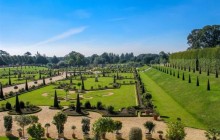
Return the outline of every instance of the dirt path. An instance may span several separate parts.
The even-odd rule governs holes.
[[[22,88],[25,88],[25,83],[23,84],[16,85],[18,86],[18,90],[17,88],[15,91],[14,86],[10,86],[10,87],[3,88],[3,92],[5,93],[9,93],[11,91],[15,92],[16,91],[17,91]],[[52,77],[52,79],[50,82],[50,78],[46,78],[45,81],[46,84],[51,82],[52,81],[53,82],[59,80],[64,79],[66,75],[65,76],[65,72],[64,74],[58,76]],[[30,81],[32,82],[28,82],[28,85],[29,87],[33,85],[37,85],[33,82],[35,81]],[[37,84],[39,84],[43,83],[43,79],[39,80],[37,80]]]
[[[142,129],[143,135],[143,140],[144,138],[145,128],[143,127],[143,123],[148,120],[152,120],[153,122],[152,118],[148,117],[147,118],[141,117],[115,117],[114,120],[118,120],[122,121],[123,125],[122,130],[119,132],[122,132],[122,137],[127,140],[128,138],[128,134],[131,127],[139,127]],[[57,136],[57,131],[55,127],[51,122],[52,122],[53,116],[59,111],[53,110],[49,110],[48,107],[42,106],[42,111],[36,114],[39,118],[39,122],[44,126],[46,123],[50,123],[51,127],[49,128],[49,132],[52,138],[56,138]],[[71,138],[72,131],[71,128],[72,125],[75,125],[76,127],[75,133],[78,138],[82,139],[83,137],[81,129],[81,119],[84,117],[68,117],[67,123],[65,125],[64,135],[68,138]],[[202,130],[190,128],[186,128],[186,131],[187,135],[185,140],[206,140],[205,136],[204,135],[204,131]],[[165,123],[160,121],[154,121],[154,123],[156,123],[155,133],[153,133],[153,137],[157,139],[158,139],[158,137],[157,130],[162,130],[165,134],[166,130],[166,126],[167,127]],[[95,120],[102,116],[98,113],[90,112],[90,115],[88,116],[91,120],[91,127]],[[3,119],[0,119],[0,135],[3,136],[5,135],[5,131],[3,127]],[[16,124],[16,122],[13,123],[12,133],[17,136],[18,135],[17,130],[19,128]],[[113,133],[109,133],[105,136],[110,140],[114,140],[115,139],[115,135]],[[5,111],[4,113],[0,113],[0,118],[4,118],[2,117],[7,114]],[[90,131],[90,135],[92,135],[92,131]],[[26,130],[25,133],[27,135]]]

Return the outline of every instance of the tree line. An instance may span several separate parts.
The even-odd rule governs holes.
[[[115,64],[124,63],[135,62],[145,64],[150,64],[167,63],[169,54],[164,52],[163,51],[158,54],[150,54],[152,53],[145,54],[141,54],[136,56],[135,57],[133,53],[122,53],[121,55],[112,53],[108,53],[104,52],[104,53],[100,55],[94,54],[88,57],[86,57],[82,54],[78,52],[73,51],[63,57],[58,57],[54,55],[53,57],[48,57],[37,52],[37,54],[33,55],[29,52],[27,52],[22,55],[11,55],[7,52],[2,50],[0,50],[0,66],[7,65],[45,65],[62,67],[69,66],[85,66],[89,65],[110,64]]]

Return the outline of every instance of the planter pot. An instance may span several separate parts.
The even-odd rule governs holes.
[[[122,133],[116,133],[115,138],[117,140],[121,140],[122,138]]]
[[[83,134],[83,136],[84,140],[89,140],[90,138],[89,134]]]
[[[58,133],[58,138],[64,138],[64,133],[60,133],[59,135]]]
[[[154,120],[158,120],[158,116],[156,115],[153,116]]]
[[[150,140],[152,138],[152,134],[150,133],[146,133],[145,136],[146,140]]]
[[[163,137],[160,133],[159,138],[161,140],[163,140]]]
[[[49,138],[50,138],[50,134],[48,133],[46,133],[46,137]]]
[[[74,138],[75,140],[76,137],[75,133],[72,133],[72,138]]]
[[[19,137],[22,137],[22,132],[19,132]]]
[[[106,133],[102,133],[101,135],[102,139],[105,139]]]
[[[12,131],[10,130],[11,131],[7,131],[6,130],[5,135],[8,137],[12,135]]]

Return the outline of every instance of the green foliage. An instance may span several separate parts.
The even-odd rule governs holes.
[[[15,111],[19,113],[21,112],[20,104],[19,101],[18,94],[16,94],[16,98],[15,107]]]
[[[11,110],[12,108],[11,103],[7,102],[6,105],[6,109]]]
[[[43,127],[42,127],[40,123],[36,124],[31,125],[33,126],[28,127],[27,131],[28,133],[31,137],[39,140],[40,139],[44,136],[45,131]]]
[[[81,121],[82,126],[82,130],[84,134],[88,134],[88,133],[90,130],[90,119],[86,118],[83,118]]]
[[[210,91],[211,90],[210,87],[210,83],[208,78],[207,86],[207,90]]]
[[[55,89],[54,98],[54,103],[53,107],[58,108],[59,108],[59,104],[57,96],[57,93]]]
[[[205,132],[205,137],[206,135],[207,140],[220,140],[220,131],[218,131],[215,129],[211,129]]]
[[[30,116],[20,115],[19,116],[15,116],[15,120],[20,127],[22,128],[23,132],[23,137],[24,135],[24,127],[30,124],[31,124],[32,120],[31,120]]]
[[[74,110],[78,113],[81,113],[81,109],[80,102],[79,94],[77,94],[77,99],[76,106],[76,110]]]
[[[114,122],[114,130],[117,132],[115,133],[120,133],[118,131],[122,129],[122,122],[117,120],[115,121]]]
[[[9,116],[4,116],[4,126],[6,130],[6,131],[10,131],[12,128],[13,123],[12,116],[8,115]]]
[[[91,105],[90,101],[86,101],[84,105],[85,108],[87,109],[91,109]]]
[[[34,115],[30,115],[29,118],[30,116],[31,122],[32,124],[37,123],[38,123],[39,120],[38,116]]]
[[[149,93],[144,93],[143,96],[143,98],[148,100],[152,99],[152,95]]]
[[[150,133],[154,132],[154,127],[155,129],[156,124],[155,124],[151,121],[147,121],[143,124],[146,129],[148,129],[148,133]]]
[[[56,127],[59,134],[63,133],[64,129],[64,124],[66,123],[67,119],[67,115],[66,114],[62,112],[58,112],[53,118],[53,123]]]
[[[102,102],[98,101],[96,107],[98,110],[104,109],[103,108]]]
[[[184,126],[180,120],[178,120],[174,122],[169,122],[168,125],[167,133],[166,136],[168,140],[183,140],[185,138],[186,134],[184,128]]]
[[[102,117],[104,118],[100,118],[94,122],[92,129],[95,134],[100,134],[98,135],[104,134],[108,132],[113,132],[115,130],[115,126],[114,122],[111,118],[107,117]]]
[[[0,98],[3,99],[4,99],[3,86],[4,85],[0,84]]]
[[[109,114],[113,114],[114,112],[114,107],[113,106],[109,106],[108,105],[107,110]]]
[[[129,140],[142,140],[142,130],[138,127],[132,127],[129,132]]]

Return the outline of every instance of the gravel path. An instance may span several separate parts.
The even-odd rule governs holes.
[[[17,85],[18,89],[16,89],[15,91],[14,86],[10,86],[10,87],[3,88],[3,92],[5,93],[9,93],[10,91],[14,91],[12,92],[17,91],[20,89],[25,88],[25,84],[26,83]],[[64,79],[66,75],[65,76],[65,72],[64,74],[58,76],[52,77],[52,80],[49,79],[51,78],[45,78],[45,82],[46,84],[51,82],[52,81],[53,82],[59,80]],[[33,85],[37,85],[33,82],[35,81],[30,81],[32,82],[28,82],[28,85],[29,87]],[[39,80],[37,80],[37,84],[39,84],[43,83],[43,79]]]
[[[119,132],[122,132],[122,137],[127,140],[128,138],[128,134],[131,127],[139,127],[142,129],[143,135],[144,137],[145,128],[143,127],[143,123],[148,120],[152,120],[153,122],[152,118],[148,117],[147,118],[143,117],[115,117],[114,120],[118,120],[122,121],[123,125],[122,130]],[[55,110],[49,110],[48,107],[42,106],[42,111],[36,114],[39,118],[39,122],[44,126],[46,123],[50,123],[51,127],[49,128],[49,132],[52,138],[56,138],[57,136],[57,132],[55,126],[51,123],[54,115],[59,111]],[[68,138],[71,138],[72,131],[70,126],[74,125],[76,126],[75,135],[80,139],[84,138],[83,137],[81,129],[81,119],[84,117],[68,117],[67,123],[65,125],[64,135]],[[204,135],[204,131],[202,130],[190,128],[185,128],[187,134],[186,139],[187,140],[206,140],[206,139]],[[158,139],[158,135],[156,132],[159,130],[163,130],[161,131],[166,132],[166,125],[164,122],[160,121],[154,121],[154,123],[156,123],[155,133],[153,133],[153,137],[157,139]],[[2,112],[4,113],[0,113],[0,135],[3,136],[5,135],[5,131],[3,127],[3,116],[7,114],[6,112]],[[93,124],[95,120],[102,116],[98,113],[90,112],[90,115],[88,116],[91,120],[91,124]],[[12,130],[12,133],[17,136],[18,136],[17,128],[18,129],[19,128],[16,124],[16,122],[14,122]],[[106,138],[110,140],[114,140],[115,139],[115,135],[111,133],[107,133]],[[90,130],[90,134],[92,135],[92,133]],[[27,135],[26,130],[25,133]]]

